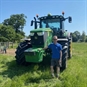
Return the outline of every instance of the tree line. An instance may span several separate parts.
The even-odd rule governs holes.
[[[74,31],[72,34],[72,41],[75,42],[87,42],[87,36],[84,30],[82,33],[82,34],[78,31]]]
[[[4,20],[0,25],[0,41],[4,42],[9,41],[16,42],[14,41],[19,41],[23,38],[25,37],[25,32],[23,32],[23,29],[26,23],[26,18],[28,17],[23,14],[15,14],[14,16],[14,14],[10,16],[10,18]],[[83,30],[82,34],[78,31],[76,31],[72,33],[72,41],[75,42],[87,42],[87,36],[85,32]]]

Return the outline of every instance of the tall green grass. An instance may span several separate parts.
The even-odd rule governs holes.
[[[44,64],[44,66],[37,64],[33,64],[29,66],[19,66],[16,64],[14,56],[9,56],[1,54],[0,55],[0,87],[87,87],[87,43],[73,43],[73,57],[69,60],[67,62],[67,67],[68,65],[67,69],[62,72],[61,71],[60,78],[60,79],[55,78],[51,78],[50,73],[50,66],[45,66]]]

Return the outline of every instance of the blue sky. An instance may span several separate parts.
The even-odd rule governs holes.
[[[71,16],[72,18],[72,23],[68,23],[68,19],[66,22],[65,20],[65,29],[71,32],[73,32],[77,30],[81,33],[83,32],[81,31],[85,31],[87,35],[87,0],[0,0],[0,22],[1,24],[4,20],[5,19],[9,18],[11,16],[9,15],[15,14],[19,14],[24,13],[27,17],[26,21],[26,25],[25,25],[23,30],[27,36],[28,35],[29,35],[30,30],[31,30],[34,28],[30,26],[30,23],[34,16],[36,16],[37,13],[40,16],[44,16],[48,14],[49,13],[51,13],[52,16],[52,14],[55,15],[62,14],[62,11],[66,12],[65,13],[65,17]]]

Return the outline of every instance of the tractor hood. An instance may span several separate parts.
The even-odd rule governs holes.
[[[49,28],[40,28],[32,30],[31,29],[30,34],[31,42],[32,46],[36,48],[37,47],[38,48],[42,48],[46,46],[51,42],[52,36],[52,30]]]
[[[52,32],[53,31],[49,28],[37,28],[39,29],[34,29],[30,31],[30,33],[37,32],[41,32],[48,31]]]

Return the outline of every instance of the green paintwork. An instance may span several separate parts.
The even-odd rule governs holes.
[[[52,41],[52,32],[50,28],[43,28],[45,29],[40,28],[40,29],[31,30],[30,32],[32,33],[36,32],[47,32],[47,36],[44,43],[44,46],[40,47],[42,46],[36,47],[38,46],[33,46],[33,47],[26,50],[25,50],[24,54],[25,52],[25,58],[26,62],[32,62],[37,63],[43,61],[43,55],[46,55],[44,53],[44,49],[43,51],[42,47],[47,47]],[[46,33],[44,33],[44,34],[45,34]],[[43,36],[44,38],[44,35]]]
[[[49,36],[48,37],[44,43],[44,47],[47,47],[52,41],[52,35],[49,31]]]
[[[53,31],[49,28],[37,28],[39,29],[34,29],[30,31],[30,33],[37,32],[41,32],[48,31],[52,32]]]
[[[43,60],[43,56],[44,50],[41,48],[30,48],[26,50],[25,50],[24,54],[25,52],[25,56],[26,62],[35,62],[33,63],[41,62]]]

